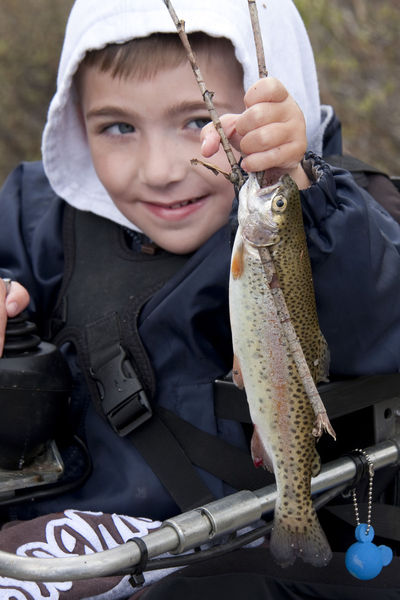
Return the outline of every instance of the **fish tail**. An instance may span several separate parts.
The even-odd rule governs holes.
[[[270,545],[270,549],[276,561],[280,566],[285,567],[294,563],[296,558],[300,558],[305,562],[309,563],[316,567],[322,567],[327,565],[332,557],[332,553],[327,539],[322,529],[315,511],[311,506],[306,517],[299,522],[295,519],[286,515],[281,511],[279,505],[275,509],[274,525],[271,536]]]

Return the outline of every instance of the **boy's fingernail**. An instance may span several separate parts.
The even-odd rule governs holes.
[[[18,311],[18,304],[15,302],[6,303],[7,313],[9,317],[13,317],[17,315]]]

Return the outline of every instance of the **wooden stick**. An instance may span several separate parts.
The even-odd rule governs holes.
[[[268,76],[268,72],[266,67],[264,50],[263,45],[262,37],[260,29],[256,0],[248,0],[249,9],[253,32],[254,39],[256,50],[259,75],[260,79]]]
[[[239,188],[243,185],[245,179],[233,153],[231,145],[222,127],[219,117],[212,101],[214,93],[207,90],[206,86],[199,67],[185,30],[185,22],[179,19],[174,9],[170,0],[163,0],[170,14],[186,52],[189,61],[203,97],[205,103],[215,127],[220,137],[222,146],[225,152],[232,170],[229,179],[233,184]]]
[[[190,160],[191,164],[196,166],[197,165],[201,165],[206,168],[210,170],[216,175],[222,174],[227,180],[231,181],[231,174],[227,172],[215,165],[206,161],[201,160],[196,158]]]

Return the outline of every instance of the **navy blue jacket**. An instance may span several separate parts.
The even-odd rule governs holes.
[[[317,183],[301,194],[320,323],[331,352],[331,373],[343,375],[398,372],[400,361],[400,227],[372,197],[356,185],[348,172],[330,167],[315,156],[312,161],[319,165],[321,175]],[[230,225],[216,233],[148,303],[141,314],[139,331],[155,370],[158,385],[155,401],[208,432],[241,446],[245,443],[241,427],[230,421],[215,419],[213,408],[212,382],[231,369],[231,346],[228,309],[228,283],[230,252]],[[0,276],[9,276],[20,282],[29,290],[32,299],[30,309],[33,317],[41,327],[51,313],[58,295],[63,274],[62,220],[65,204],[50,188],[40,163],[21,164],[8,178],[0,195]],[[116,512],[161,519],[178,512],[176,505],[129,441],[118,437],[89,403],[82,402],[82,426],[94,465],[92,474],[84,485],[72,494],[65,494],[16,514],[23,517],[70,508]],[[217,498],[230,491],[221,481],[206,473],[201,474]],[[69,358],[74,374],[77,370],[74,355]]]

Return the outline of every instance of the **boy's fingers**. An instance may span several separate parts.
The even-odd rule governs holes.
[[[291,122],[286,123],[273,123],[251,131],[242,138],[241,145],[241,150],[244,155],[271,150],[286,144],[292,144],[292,148],[299,153],[294,157],[295,162],[299,162],[305,153],[307,144],[306,136],[304,130],[304,135],[293,136],[293,132],[291,126]],[[301,122],[297,128],[300,131]]]
[[[204,157],[210,157],[218,151],[220,146],[220,137],[213,124],[214,123],[208,123],[201,131],[200,139],[202,143],[201,150]],[[239,115],[235,114],[226,114],[220,117],[221,124],[226,135],[232,144],[237,149],[239,149],[240,141],[241,137],[236,132],[236,121]]]
[[[28,305],[30,299],[29,294],[25,288],[20,284],[18,282],[12,281],[9,287],[8,292],[6,296],[5,302],[6,306],[7,316],[11,318],[17,315],[23,311]]]
[[[269,124],[287,122],[293,111],[288,110],[288,103],[277,103],[263,102],[254,105],[246,109],[242,114],[238,116],[236,123],[236,129],[239,135],[243,137],[247,133]]]
[[[7,283],[0,277],[0,356],[2,355],[4,344],[5,328],[6,330],[7,319],[16,316],[26,308],[29,303],[29,295],[26,289],[20,284],[14,281]]]
[[[4,339],[5,329],[7,321],[7,312],[5,304],[6,292],[6,285],[0,277],[0,356],[2,356],[4,343]]]
[[[259,80],[249,88],[244,97],[244,101],[247,108],[261,102],[282,102],[288,97],[289,93],[282,83],[277,79],[272,77],[269,77]]]
[[[271,149],[266,151],[257,152],[245,157],[242,163],[242,167],[249,172],[254,172],[266,170],[278,167],[286,170],[289,174],[291,170],[296,168],[299,163],[297,157],[300,153],[300,149],[294,141]]]

